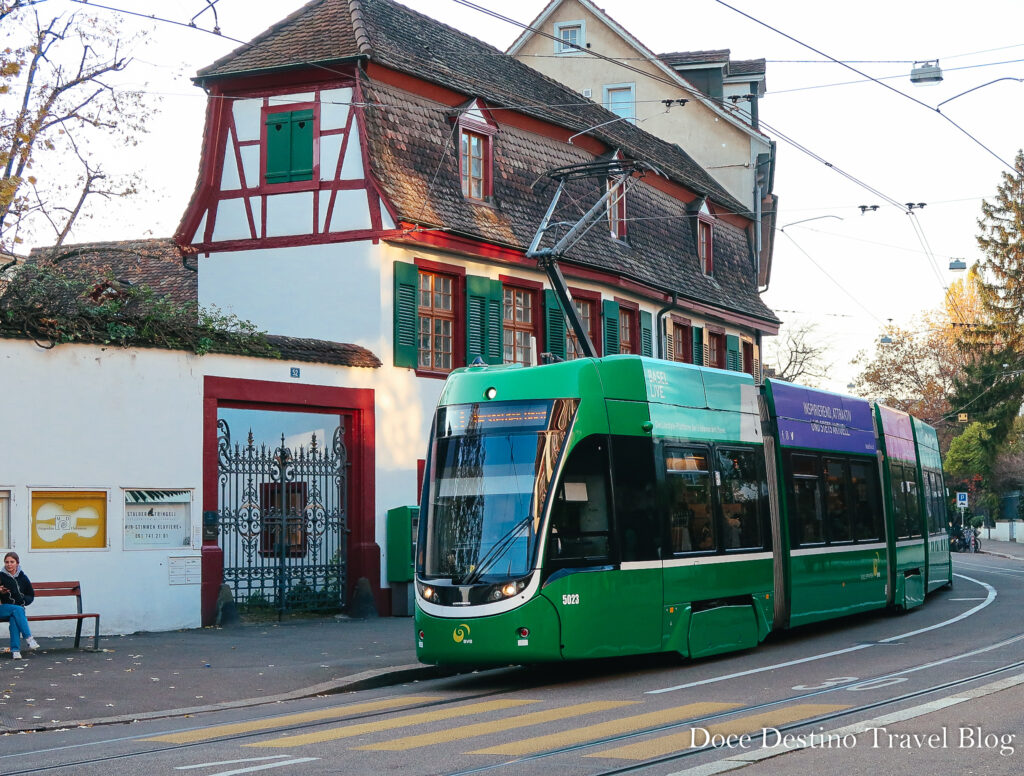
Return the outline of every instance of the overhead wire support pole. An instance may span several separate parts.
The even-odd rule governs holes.
[[[558,180],[558,187],[525,256],[537,260],[539,268],[543,269],[585,357],[597,357],[596,349],[573,301],[563,274],[558,264],[558,258],[588,230],[593,226],[594,220],[606,207],[611,198],[624,196],[634,173],[654,168],[639,163],[607,162],[602,161],[568,166],[549,171],[546,176]],[[594,205],[550,248],[539,248],[543,238],[552,227],[560,225],[569,225],[564,222],[551,222],[567,181],[594,177],[605,177],[613,182]]]

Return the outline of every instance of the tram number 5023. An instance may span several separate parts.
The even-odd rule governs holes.
[[[566,606],[571,605],[578,605],[580,602],[580,598],[579,594],[562,594],[562,604]]]

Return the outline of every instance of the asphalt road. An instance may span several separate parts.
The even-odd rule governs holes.
[[[742,769],[751,774],[892,773],[1019,774],[1024,768],[1024,639],[1021,627],[1024,598],[1024,562],[984,555],[954,557],[955,587],[931,595],[925,605],[905,615],[879,614],[795,630],[747,652],[692,662],[663,657],[488,671],[399,686],[234,710],[118,725],[3,737],[0,749],[0,773],[9,776],[25,773],[100,775],[186,773],[210,776],[244,774],[462,774],[590,776],[629,772],[653,776],[710,774]]]

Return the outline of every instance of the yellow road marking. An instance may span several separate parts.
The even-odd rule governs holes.
[[[464,739],[592,713],[638,703],[637,701],[589,702],[492,721],[473,724],[436,732],[416,735],[395,739],[377,744],[369,744],[352,748],[362,750],[400,751],[446,742]]]
[[[721,703],[707,702],[690,704],[659,711],[655,711],[566,731],[530,738],[473,751],[469,754],[523,755],[572,745],[605,737],[698,717],[734,708],[741,704],[735,703]]]
[[[250,747],[292,747],[318,743],[419,724],[467,716],[497,710],[501,710],[539,702],[534,700],[514,700],[508,699],[482,702],[463,706],[453,706],[431,711],[405,715],[385,720],[349,725],[317,732],[292,736],[288,736],[243,745]]]
[[[698,726],[710,735],[739,735],[747,733],[760,732],[762,727],[771,727],[849,708],[844,705],[812,704],[798,704],[759,714],[737,718],[731,721],[707,726]],[[588,757],[595,757],[639,760],[648,759],[692,748],[694,744],[692,729],[687,729],[683,732],[667,735],[636,743],[586,755]],[[703,734],[698,734],[697,747],[703,744]]]
[[[227,724],[217,726],[141,739],[143,741],[152,741],[178,743],[187,743],[211,739],[223,736],[269,729],[308,722],[342,717],[352,714],[392,708],[418,703],[439,700],[441,696],[407,696],[306,712],[239,723]]]

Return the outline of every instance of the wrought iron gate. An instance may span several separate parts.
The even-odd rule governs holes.
[[[224,554],[224,582],[232,588],[236,602],[242,606],[275,608],[279,615],[289,611],[337,610],[345,605],[347,514],[347,453],[344,443],[344,418],[334,433],[330,449],[322,447],[312,433],[309,444],[289,450],[282,433],[281,446],[255,445],[251,429],[246,444],[232,443],[230,430],[225,419],[218,420],[218,443],[220,544]]]

